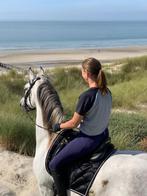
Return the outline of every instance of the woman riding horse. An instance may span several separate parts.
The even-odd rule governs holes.
[[[66,183],[64,182],[63,169],[64,168],[68,167],[79,159],[83,158],[93,152],[104,140],[108,138],[109,135],[108,130],[108,126],[112,105],[112,98],[110,90],[107,88],[107,84],[104,72],[102,71],[102,67],[100,63],[97,59],[93,58],[89,58],[84,60],[82,64],[82,76],[85,81],[88,85],[89,89],[82,93],[79,98],[76,108],[76,111],[70,121],[64,122],[60,124],[58,123],[53,125],[53,131],[56,132],[60,131],[60,129],[71,129],[77,127],[79,124],[79,133],[77,137],[70,142],[53,158],[49,164],[50,169],[54,180],[58,195],[63,196],[67,195],[66,192]]]

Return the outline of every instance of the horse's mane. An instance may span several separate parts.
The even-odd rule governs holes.
[[[44,77],[43,80],[43,82],[39,85],[37,93],[38,99],[39,102],[42,108],[43,122],[44,120],[45,127],[46,125],[49,131],[51,129],[53,124],[62,122],[63,118],[63,108],[59,97],[57,92],[49,80],[49,78],[48,77]]]

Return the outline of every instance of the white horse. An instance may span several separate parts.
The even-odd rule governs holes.
[[[34,160],[33,165],[34,172],[37,178],[41,196],[53,196],[53,180],[52,176],[47,173],[45,166],[45,161],[48,150],[53,141],[56,136],[56,134],[50,131],[53,123],[61,122],[63,119],[63,112],[61,103],[57,93],[54,88],[51,84],[48,78],[43,75],[43,69],[36,77],[30,68],[29,73],[29,83],[26,84],[24,88],[25,92],[24,96],[21,100],[20,103],[22,107],[29,111],[36,108],[36,151]],[[147,196],[147,153],[132,151],[117,151],[114,155],[109,158],[103,165],[97,175],[89,191],[89,195],[100,196]],[[71,196],[75,196],[79,194],[73,192],[68,190],[67,194]]]

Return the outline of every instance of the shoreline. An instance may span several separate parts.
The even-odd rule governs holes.
[[[130,46],[128,47],[104,48],[95,48],[87,49],[89,48],[79,49],[45,49],[17,50],[13,51],[7,50],[0,50],[0,63],[8,64],[21,68],[29,67],[30,66],[34,67],[38,67],[41,65],[46,68],[60,66],[68,66],[73,65],[77,66],[81,64],[81,63],[85,58],[94,57],[98,59],[103,63],[109,63],[126,58],[134,57],[138,57],[142,56],[147,55],[147,46]]]

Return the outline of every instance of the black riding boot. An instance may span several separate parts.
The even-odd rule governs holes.
[[[67,196],[66,189],[67,188],[65,179],[64,178],[63,174],[53,171],[51,171],[52,176],[54,180],[56,191],[57,189],[57,195],[60,196]]]

